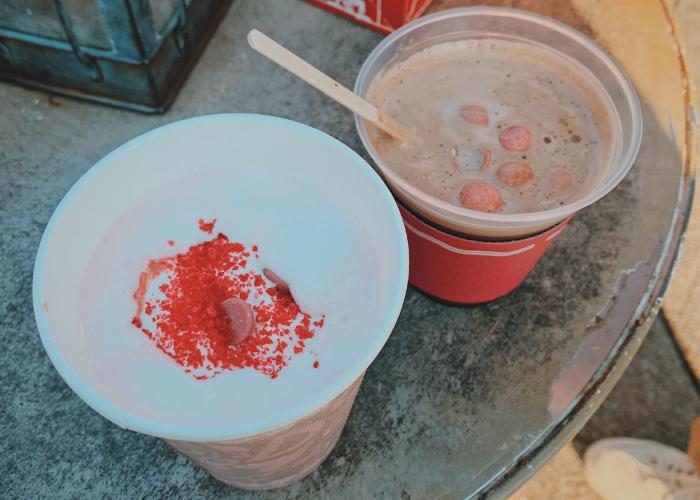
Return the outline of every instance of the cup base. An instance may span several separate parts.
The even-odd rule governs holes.
[[[269,482],[249,482],[251,483],[231,481],[225,476],[218,476],[214,473],[210,473],[213,478],[225,484],[236,488],[254,491],[261,491],[282,488],[290,485],[302,479],[317,469],[328,457],[337,443],[342,432],[342,427],[337,433],[333,439],[329,440],[327,449],[319,459],[310,464],[303,470],[288,477]]]
[[[165,440],[167,444],[207,471],[216,479],[228,485],[247,490],[263,490],[281,488],[301,479],[314,471],[328,457],[341,435],[363,378],[364,373],[349,387],[337,397],[315,412],[283,428],[250,437],[226,441],[204,442]]]
[[[404,206],[399,205],[406,229],[409,246],[409,283],[427,295],[452,304],[474,305],[493,301],[507,295],[520,285],[569,222],[569,218],[541,233],[521,239],[508,241],[479,241],[447,233],[419,218]]]

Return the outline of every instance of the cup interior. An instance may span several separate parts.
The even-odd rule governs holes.
[[[79,179],[57,208],[46,229],[36,259],[34,277],[34,309],[42,341],[55,367],[74,391],[101,414],[121,426],[164,438],[195,441],[241,438],[283,426],[318,409],[351,385],[366,369],[386,341],[399,314],[407,284],[408,264],[406,236],[396,204],[380,178],[357,154],[330,136],[295,122],[258,115],[214,115],[177,122],[140,136],[109,154]],[[208,380],[195,380],[130,322],[136,310],[132,295],[146,261],[186,251],[189,246],[210,238],[197,227],[198,218],[218,218],[215,229],[244,244],[260,246],[260,262],[286,276],[303,311],[326,315],[323,328],[274,380],[249,368],[228,371]]]
[[[466,39],[503,39],[542,47],[566,60],[598,87],[612,112],[613,151],[609,162],[597,178],[595,186],[584,195],[563,206],[540,212],[505,214],[480,212],[453,205],[426,194],[408,183],[390,167],[378,153],[369,138],[368,127],[373,126],[356,116],[356,127],[363,143],[380,172],[395,194],[408,206],[439,225],[468,235],[502,237],[522,237],[546,229],[599,199],[613,189],[624,177],[632,166],[640,146],[642,131],[642,118],[640,105],[634,88],[622,70],[608,54],[585,35],[557,21],[538,15],[514,9],[486,7],[470,7],[445,10],[419,19],[397,30],[379,44],[366,59],[356,80],[355,93],[366,95],[374,78],[388,67],[433,44]]]

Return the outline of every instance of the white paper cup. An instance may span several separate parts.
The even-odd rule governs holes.
[[[188,457],[196,464],[208,470],[213,477],[229,485],[247,489],[266,489],[282,487],[301,479],[316,469],[330,453],[340,436],[362,381],[361,376],[347,389],[332,401],[313,413],[279,429],[247,438],[226,441],[200,442],[165,440],[169,445]]]
[[[311,472],[330,452],[342,429],[364,373],[386,341],[400,312],[407,284],[408,260],[405,230],[392,196],[377,174],[357,154],[332,137],[295,122],[258,115],[213,115],[177,122],[138,137],[103,158],[76,183],[57,208],[44,233],[34,265],[33,303],[40,336],[51,361],[69,386],[95,410],[121,427],[163,438],[225,483],[248,488],[280,487]],[[207,238],[197,227],[198,218],[218,218],[216,228],[234,240],[259,245],[261,261],[289,280],[302,311],[326,315],[323,328],[274,380],[252,369],[233,370],[203,381],[188,374],[130,323],[135,311],[132,295],[146,261],[179,252]]]

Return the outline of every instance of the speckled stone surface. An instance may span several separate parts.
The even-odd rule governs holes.
[[[460,498],[474,493],[514,464],[521,454],[535,455],[539,446],[561,432],[573,407],[577,409],[592,378],[602,382],[610,371],[622,371],[643,338],[654,310],[646,311],[635,336],[626,331],[628,347],[613,359],[607,355],[637,317],[635,310],[654,273],[670,254],[660,251],[675,213],[681,168],[675,145],[660,138],[663,126],[648,118],[645,142],[639,164],[615,192],[576,217],[521,288],[501,301],[478,307],[444,306],[410,288],[395,333],[368,372],[339,444],[319,470],[290,488],[268,493],[245,493],[222,486],[158,440],[121,429],[96,414],[68,389],[50,363],[39,341],[31,308],[32,264],[41,235],[53,209],[71,185],[99,158],[123,142],[151,128],[189,116],[223,112],[259,112],[291,118],[324,130],[363,153],[350,115],[333,102],[246,48],[245,33],[256,26],[350,87],[363,60],[381,36],[301,2],[285,0],[237,0],[168,114],[149,117],[60,98],[49,101],[46,95],[0,83],[0,260],[4,269],[0,282],[0,360],[5,367],[0,382],[0,491],[21,498],[52,497],[213,497],[286,498],[309,497],[348,498]],[[599,401],[609,389],[600,389]],[[598,403],[585,406],[590,413]]]

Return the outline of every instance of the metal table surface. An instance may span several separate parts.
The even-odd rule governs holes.
[[[641,343],[657,310],[681,237],[692,183],[678,147],[664,132],[668,124],[658,122],[645,101],[645,140],[639,160],[626,180],[608,197],[579,214],[521,287],[503,300],[474,308],[438,304],[410,287],[395,332],[367,374],[340,442],[325,463],[309,477],[285,489],[268,492],[243,492],[217,482],[157,439],[121,429],[96,414],[65,386],[45,355],[36,330],[31,305],[32,265],[41,234],[55,206],[72,184],[99,158],[130,138],[159,125],[195,115],[225,112],[257,112],[287,117],[329,132],[363,154],[350,114],[291,75],[249,50],[244,38],[249,28],[260,28],[350,87],[362,62],[382,36],[301,2],[288,0],[236,0],[169,113],[161,116],[147,116],[49,96],[0,83],[0,312],[0,360],[5,370],[0,380],[0,490],[12,497],[213,497],[270,498],[320,497],[337,498],[457,498],[487,495],[502,496],[522,482],[580,429],[615,383]]]

